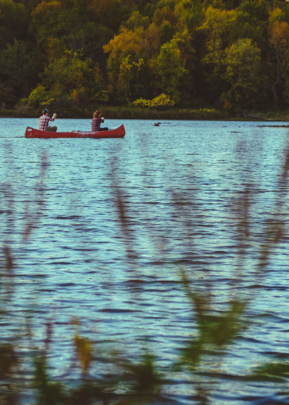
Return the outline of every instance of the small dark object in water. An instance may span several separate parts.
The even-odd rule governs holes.
[[[159,122],[158,123],[154,123],[154,126],[158,126],[162,123]]]

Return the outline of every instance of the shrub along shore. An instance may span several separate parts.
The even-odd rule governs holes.
[[[97,108],[102,111],[104,117],[108,119],[134,119],[177,120],[254,120],[277,121],[289,121],[289,110],[279,111],[256,112],[240,111],[238,113],[230,114],[224,110],[212,108],[183,108],[169,107],[164,109],[142,108],[138,108],[126,106],[106,106]],[[42,114],[42,109],[38,108],[20,106],[13,109],[4,109],[0,110],[0,118],[6,118],[10,117],[21,118],[37,118]],[[56,109],[52,112],[56,112],[59,118],[92,118],[94,109],[79,108],[71,109],[62,108],[61,112]]]

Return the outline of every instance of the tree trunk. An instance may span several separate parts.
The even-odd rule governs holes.
[[[278,97],[276,85],[276,82],[272,84],[271,88],[273,93],[274,99],[274,104],[276,110],[278,107]]]

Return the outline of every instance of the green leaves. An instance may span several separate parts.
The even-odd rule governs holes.
[[[136,382],[135,387],[136,390],[142,392],[153,391],[157,388],[160,383],[160,380],[155,367],[154,361],[154,357],[148,353],[143,356],[141,363],[135,364],[127,364],[125,367],[132,375]]]
[[[46,358],[43,356],[35,358],[35,386],[37,389],[38,394],[38,398],[37,405],[59,405],[64,403],[64,394],[61,385],[57,383],[50,382],[47,373],[47,369]]]
[[[6,48],[0,51],[0,103],[4,102],[13,106],[18,98],[29,95],[30,86],[35,84],[35,77],[39,71],[39,68],[42,67],[42,55],[38,53],[35,49],[31,50],[30,44],[25,42],[14,39],[14,44],[8,44]]]
[[[180,101],[180,93],[178,89],[180,78],[187,72],[182,63],[181,58],[181,54],[179,49],[175,40],[171,40],[169,43],[165,43],[161,48],[159,57],[157,59],[157,71],[160,77],[161,81],[159,85],[162,90],[171,97],[176,103]]]
[[[249,39],[241,39],[226,49],[223,62],[225,69],[223,76],[224,81],[228,83],[231,96],[228,101],[244,108],[248,108],[248,106],[254,106],[257,100],[256,96],[260,88],[261,66],[261,50]]]
[[[156,97],[152,100],[146,100],[141,98],[133,102],[132,104],[134,107],[147,108],[147,107],[152,108],[156,108],[173,106],[175,104],[173,100],[170,99],[170,97],[163,93]]]
[[[87,57],[84,61],[79,54],[67,51],[61,57],[55,57],[51,53],[50,62],[45,69],[43,75],[43,85],[39,85],[33,90],[28,98],[28,105],[50,105],[61,108],[64,104],[80,104],[85,105],[89,102],[98,101],[103,101],[107,100],[107,95],[105,91],[105,84],[100,67]]]
[[[205,354],[209,351],[211,355],[221,356],[223,348],[227,345],[231,344],[245,328],[246,324],[243,318],[243,315],[246,308],[246,301],[232,300],[226,310],[216,312],[210,305],[209,297],[193,291],[191,288],[190,283],[184,270],[181,270],[182,281],[187,295],[192,305],[192,314],[194,314],[197,334],[186,343],[185,347],[181,349],[181,359],[176,364],[176,368],[191,367],[195,368]]]
[[[28,13],[23,4],[16,2],[12,0],[0,0],[0,49],[3,49],[7,44],[12,43],[15,38],[19,40],[24,38],[27,32],[29,17]]]

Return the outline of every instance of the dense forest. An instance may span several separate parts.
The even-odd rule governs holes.
[[[45,106],[54,108],[89,108],[94,105],[126,105],[137,106],[170,105],[180,106],[209,105],[231,111],[264,107],[269,108],[286,106],[289,102],[289,5],[285,2],[271,2],[263,0],[47,0],[0,0],[0,107],[12,109],[15,105],[36,107]]]

